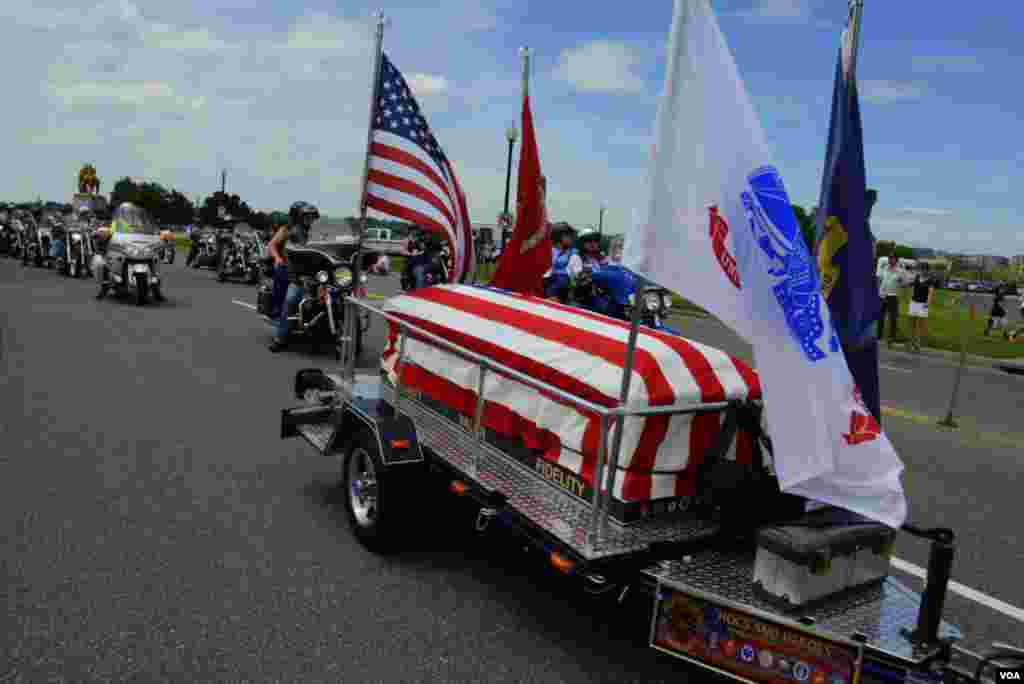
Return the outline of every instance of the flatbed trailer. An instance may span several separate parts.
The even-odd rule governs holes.
[[[302,405],[281,411],[281,438],[303,437],[319,454],[339,458],[347,511],[354,532],[365,547],[380,552],[399,549],[403,524],[426,509],[413,503],[428,472],[439,476],[449,493],[475,502],[477,531],[496,524],[509,529],[546,556],[551,565],[592,594],[612,595],[612,610],[630,591],[648,597],[651,617],[645,641],[655,650],[744,682],[804,682],[824,684],[997,681],[975,676],[982,657],[959,648],[960,630],[940,619],[953,552],[951,532],[908,530],[933,539],[925,598],[893,578],[848,590],[798,610],[783,610],[753,590],[755,548],[722,536],[718,522],[698,515],[648,520],[626,526],[608,517],[612,473],[616,472],[619,441],[609,437],[616,420],[640,412],[687,412],[687,407],[610,408],[590,403],[462,347],[359,299],[346,302],[398,327],[398,360],[401,364],[409,335],[478,365],[480,382],[474,419],[453,420],[382,374],[355,372],[355,358],[346,344],[344,368],[336,374],[306,368],[295,375],[294,395]],[[592,500],[585,501],[486,441],[482,424],[484,378],[492,372],[599,413],[603,430]],[[1019,662],[1021,652],[1001,644],[998,663]]]

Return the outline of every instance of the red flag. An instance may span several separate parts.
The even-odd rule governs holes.
[[[541,171],[529,100],[527,95],[523,103],[522,120],[523,137],[518,172],[516,223],[512,235],[499,260],[491,285],[495,287],[531,295],[543,296],[543,276],[552,266],[552,250],[545,206],[546,181]]]

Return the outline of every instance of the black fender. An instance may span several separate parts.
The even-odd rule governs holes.
[[[341,415],[341,424],[335,444],[337,449],[343,448],[343,441],[349,436],[364,428],[369,430],[376,438],[384,467],[424,462],[424,458],[413,421],[406,415],[392,413],[383,415],[371,413],[356,400],[345,405]]]

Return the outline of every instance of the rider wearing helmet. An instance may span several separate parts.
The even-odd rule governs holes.
[[[577,243],[579,247],[581,258],[584,268],[598,269],[608,263],[608,259],[601,251],[601,234],[592,229],[588,229],[580,234]]]
[[[52,259],[58,258],[64,254],[66,230],[61,216],[56,213],[52,213],[47,216],[47,222],[51,230],[49,250],[48,256]]]
[[[553,250],[552,255],[552,267],[546,276],[545,289],[545,298],[556,298],[563,302],[567,302],[573,279],[583,270],[583,264],[577,250],[573,245],[575,238],[575,231],[569,224],[565,224],[552,231]]]
[[[280,228],[271,240],[268,247],[269,253],[274,262],[271,316],[274,320],[273,334],[274,338],[269,348],[271,352],[278,352],[286,348],[289,330],[289,310],[301,301],[303,294],[303,289],[298,275],[289,273],[287,249],[289,245],[303,245],[307,243],[313,224],[321,217],[318,209],[310,203],[299,201],[292,205],[289,212],[289,224]]]

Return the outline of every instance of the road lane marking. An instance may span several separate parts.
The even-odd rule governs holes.
[[[249,303],[236,300],[232,300],[232,302],[238,305],[248,308],[252,310],[257,310],[256,306]]]
[[[908,369],[889,365],[885,364],[879,364],[879,367],[891,371],[905,373],[912,373],[913,371],[912,369]]]
[[[1024,610],[978,591],[951,579],[947,588],[951,591],[988,608],[1021,622],[1024,622]],[[923,568],[893,556],[891,561],[894,568],[923,580],[927,578],[927,573]]]

